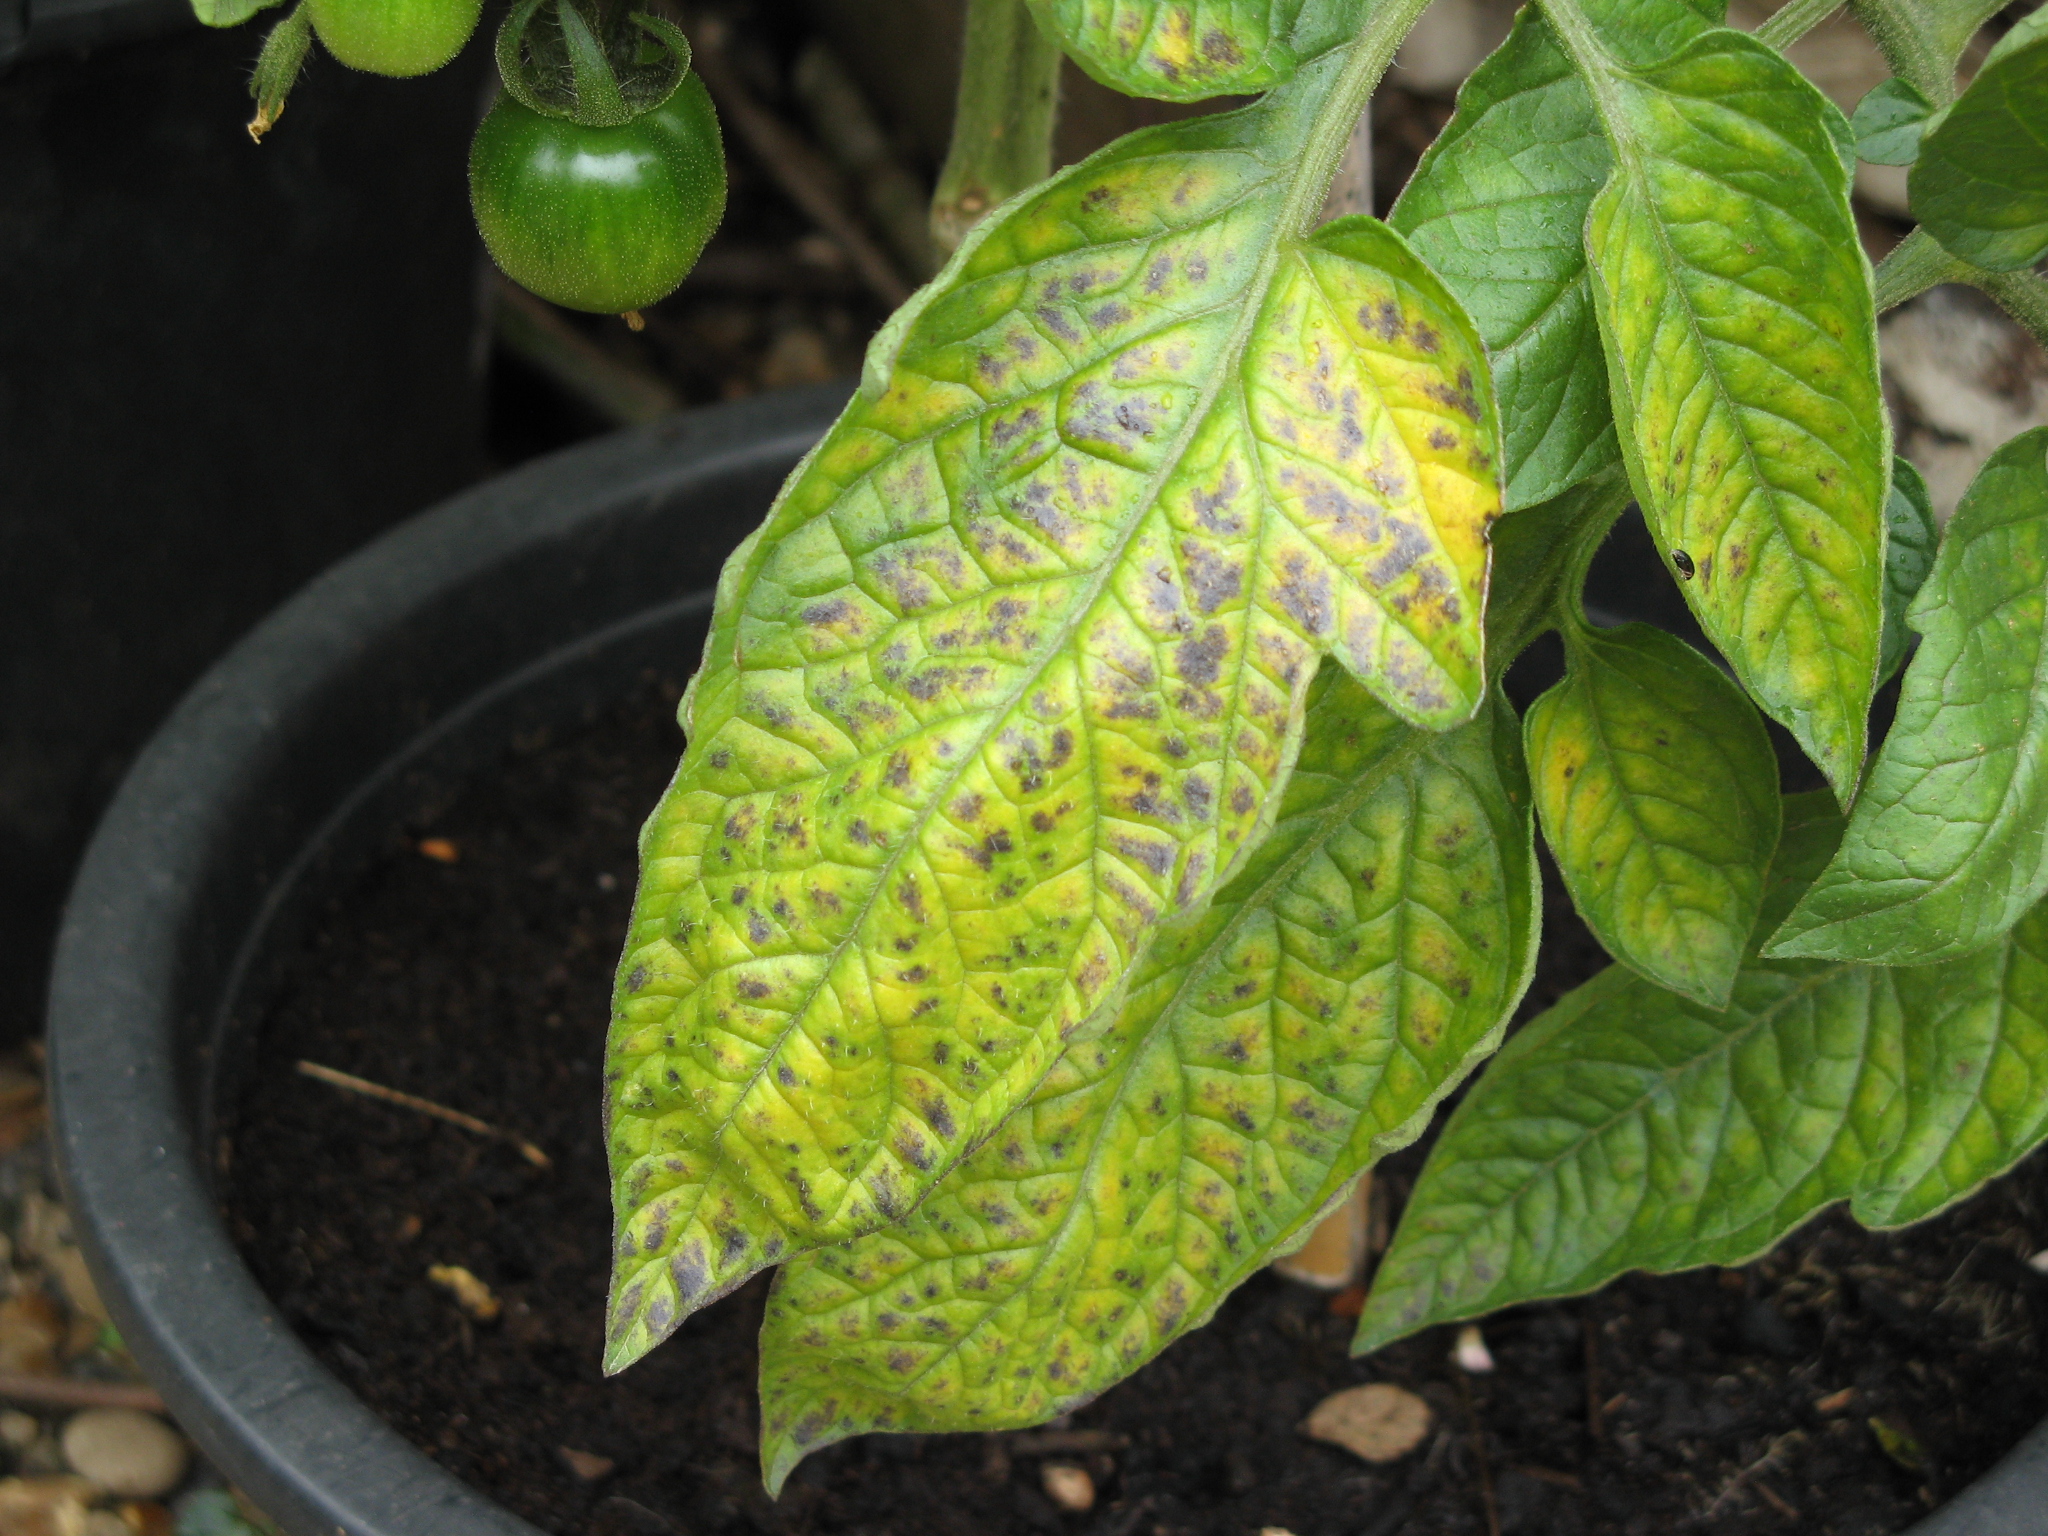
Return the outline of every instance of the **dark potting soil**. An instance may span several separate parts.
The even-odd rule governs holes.
[[[1353,1361],[1342,1303],[1262,1275],[1241,1288],[1214,1321],[1063,1425],[1067,1435],[865,1437],[814,1455],[775,1504],[758,1485],[753,1371],[764,1282],[694,1318],[647,1360],[610,1382],[597,1369],[609,1230],[597,1101],[607,990],[631,893],[635,830],[673,767],[675,688],[651,681],[629,705],[575,735],[525,744],[336,896],[271,1009],[224,1153],[230,1221],[259,1279],[319,1355],[375,1409],[448,1469],[560,1536],[706,1536],[727,1532],[998,1536],[1252,1536],[1271,1526],[1303,1536],[1774,1531],[1865,1536],[1895,1532],[1990,1465],[2048,1408],[2048,1282],[2024,1258],[2048,1244],[2048,1164],[2038,1157],[1950,1213],[1901,1234],[1869,1234],[1831,1213],[1747,1268],[1626,1279],[1591,1297],[1516,1309],[1485,1325],[1496,1371],[1470,1377],[1449,1363],[1449,1329]],[[1324,1394],[1373,1379],[1410,1387],[1436,1408],[1435,1432],[1405,1461],[1376,1468],[1296,1431]],[[507,1146],[298,1075],[305,1058],[461,1109],[539,1143],[554,1161],[544,1172]],[[1604,962],[1552,886],[1545,965],[1524,1013],[1541,1009]],[[1100,1493],[1091,1512],[1063,1515],[1041,1489],[1045,1457],[1086,1465]],[[462,1265],[504,1302],[497,1322],[472,1323],[427,1268]],[[1420,1162],[1420,1147],[1383,1168],[1378,1187],[1398,1199]]]

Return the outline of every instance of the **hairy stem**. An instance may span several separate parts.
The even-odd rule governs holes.
[[[956,248],[969,229],[994,206],[1051,174],[1051,137],[1057,117],[1060,50],[1038,27],[1024,0],[969,0],[963,46],[962,72],[950,147],[931,206],[930,225],[934,241],[947,253]]]
[[[1754,35],[1761,41],[1782,51],[1841,8],[1845,0],[1788,0],[1785,4],[1757,28]]]
[[[1961,282],[1977,287],[1993,299],[2048,350],[2048,280],[2030,271],[1996,273],[1981,269],[1947,251],[1923,229],[1915,229],[1876,267],[1876,306],[1880,314],[1942,283]]]
[[[1894,74],[1918,88],[1938,110],[1956,97],[1955,71],[1958,58],[1978,28],[2001,9],[2005,0],[1849,0],[1855,14],[1884,55]]]

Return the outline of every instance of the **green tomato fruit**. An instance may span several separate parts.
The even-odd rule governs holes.
[[[509,95],[502,95],[478,128],[469,157],[472,209],[486,245],[504,274],[557,305],[598,313],[622,313],[650,305],[673,291],[691,269],[722,216],[727,190],[717,118],[705,87],[690,73],[664,105],[619,127],[590,127],[536,113]]]
[[[308,0],[314,30],[327,51],[350,68],[386,76],[411,77],[435,71],[451,61],[476,29],[482,0]]]

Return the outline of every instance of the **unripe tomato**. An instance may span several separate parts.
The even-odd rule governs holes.
[[[313,28],[327,51],[348,67],[385,76],[412,77],[435,71],[452,60],[477,27],[482,0],[309,0]]]
[[[690,73],[664,105],[618,127],[590,127],[536,113],[509,95],[502,95],[479,126],[470,154],[472,209],[488,249],[506,275],[540,296],[567,307],[598,313],[621,313],[650,305],[673,291],[694,264],[723,213],[727,185],[716,115],[702,83]]]

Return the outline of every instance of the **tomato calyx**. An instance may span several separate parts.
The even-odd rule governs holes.
[[[666,104],[687,74],[691,63],[691,47],[681,30],[664,18],[642,12],[604,15],[594,24],[573,0],[518,0],[501,26],[496,43],[497,64],[507,93],[535,112],[590,127],[619,127]]]

